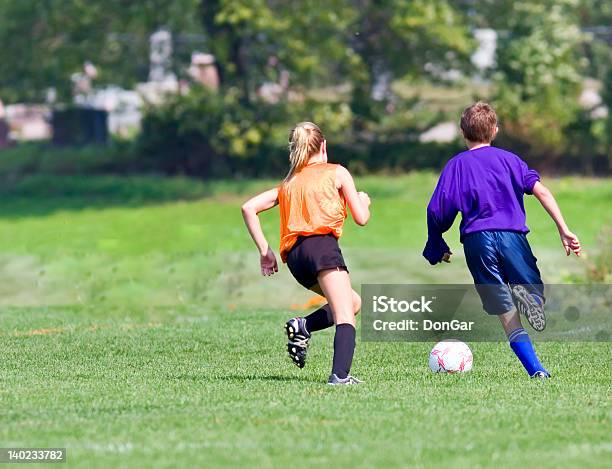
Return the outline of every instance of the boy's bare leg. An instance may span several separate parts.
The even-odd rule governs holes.
[[[507,336],[512,332],[522,327],[520,316],[516,308],[503,314],[499,315],[499,318],[503,328]]]

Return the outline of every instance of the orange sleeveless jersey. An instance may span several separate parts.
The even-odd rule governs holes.
[[[337,239],[341,236],[344,221],[347,215],[345,199],[341,192],[336,188],[336,170],[339,165],[326,163],[317,163],[304,168],[287,183],[283,183],[279,188],[278,198],[280,210],[280,251],[281,259],[285,262],[288,253],[291,249],[299,236],[305,236],[332,233]]]

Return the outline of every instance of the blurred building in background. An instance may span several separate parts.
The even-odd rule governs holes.
[[[8,138],[9,134],[9,127],[5,117],[5,112],[3,104],[0,99],[0,149],[8,147],[10,143]]]
[[[14,104],[5,106],[5,117],[9,131],[8,138],[14,141],[26,141],[47,140],[51,138],[52,134],[52,130],[50,122],[51,118],[51,107],[43,105],[19,104]]]
[[[73,105],[77,108],[105,111],[108,117],[104,121],[110,134],[128,138],[139,132],[144,105],[160,105],[168,95],[188,91],[190,82],[178,79],[173,58],[173,33],[163,28],[151,34],[149,40],[149,68],[147,81],[136,84],[133,89],[126,89],[117,85],[95,86],[98,71],[94,57],[84,63],[82,70],[72,74]],[[51,121],[52,108],[56,106],[55,93],[51,92],[48,98],[48,106],[19,104],[6,107],[6,119],[9,130],[6,140],[47,140],[52,138],[53,131]],[[220,80],[215,58],[212,54],[196,50],[192,52],[190,62],[183,72],[193,82],[214,90],[219,90]],[[494,65],[497,34],[493,29],[476,29],[474,34],[479,45],[471,60],[481,73]],[[267,81],[258,88],[257,95],[266,102],[277,103],[289,90],[289,71],[278,69],[278,81]],[[453,123],[447,122],[439,124],[422,135],[421,142],[450,141],[457,137],[457,126]],[[390,78],[381,74],[375,88],[376,95],[381,99],[390,87]],[[457,79],[459,72],[454,70],[440,70],[439,75],[449,79]],[[268,65],[273,68],[278,66],[278,59],[271,55]],[[81,141],[83,135],[92,134],[84,128],[77,140]],[[92,127],[93,123],[83,122],[86,128]],[[88,113],[76,113],[82,117]],[[96,117],[97,126],[101,121]]]
[[[474,30],[474,36],[477,42],[478,46],[476,50],[471,56],[471,60],[474,65],[479,71],[481,73],[495,66],[495,57],[497,45],[497,33],[495,30],[488,28],[480,28]]]
[[[218,90],[220,83],[219,75],[215,63],[215,59],[213,55],[199,52],[194,52],[191,56],[191,63],[189,69],[189,75],[194,81],[214,90]]]
[[[70,133],[66,133],[64,124],[57,131],[63,135],[58,139],[53,139],[53,109],[58,108],[55,113],[56,122],[62,121],[61,114],[79,115],[83,120],[83,129],[72,131],[78,134],[74,142],[100,142],[100,136],[108,133],[126,138],[134,136],[139,130],[144,105],[160,105],[166,96],[180,92],[187,92],[191,83],[185,80],[179,80],[173,68],[173,36],[168,30],[162,29],[151,34],[149,42],[149,67],[148,80],[135,85],[133,89],[126,89],[116,85],[95,86],[98,70],[95,64],[95,57],[85,62],[81,70],[71,75],[73,102],[61,105],[55,102],[56,94],[52,88],[47,94],[47,105],[33,105],[22,103],[0,107],[0,148],[8,145],[10,141],[23,141],[50,140],[66,142]],[[191,54],[191,62],[184,72],[193,81],[216,91],[221,86],[214,55],[194,50]],[[102,120],[97,112],[68,111],[69,108],[106,112],[107,116]],[[71,126],[78,126],[78,120],[70,118]],[[89,122],[85,115],[91,115],[93,120]],[[103,125],[107,128],[101,132],[99,125]],[[100,130],[92,133],[93,127]]]

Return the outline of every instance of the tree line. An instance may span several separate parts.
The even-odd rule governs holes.
[[[393,84],[424,82],[457,86],[477,74],[470,58],[477,45],[473,34],[474,28],[492,28],[498,32],[496,63],[478,77],[489,84],[486,97],[495,104],[501,117],[503,138],[514,147],[555,167],[560,161],[569,168],[609,172],[612,146],[612,118],[582,107],[578,100],[586,77],[597,81],[603,105],[612,106],[612,53],[605,25],[612,24],[612,6],[603,0],[544,0],[539,2],[502,0],[343,0],[286,2],[281,0],[151,0],[135,2],[59,0],[37,1],[5,0],[0,3],[0,39],[11,46],[0,49],[0,99],[6,102],[43,100],[50,86],[54,87],[60,100],[70,100],[70,75],[81,68],[84,61],[92,60],[101,72],[96,83],[113,83],[128,87],[145,78],[148,68],[148,34],[163,26],[177,35],[190,34],[203,38],[198,48],[215,55],[221,86],[216,93],[194,87],[188,95],[178,95],[160,107],[148,109],[134,151],[160,170],[204,174],[244,171],[248,174],[282,151],[282,135],[293,120],[318,119],[344,147],[339,153],[356,154],[364,169],[376,169],[381,152],[386,166],[406,168],[439,165],[443,158],[432,148],[409,150],[422,126],[447,116],[431,116],[419,109],[419,99],[400,99]],[[280,71],[289,72],[291,89],[300,99],[291,101],[289,94],[277,104],[263,103],[256,92],[264,82],[277,81]],[[174,59],[178,74],[191,50],[176,44]],[[453,70],[459,78],[449,84],[445,72]],[[331,96],[319,97],[316,90],[333,89]],[[161,152],[173,151],[173,159]]]

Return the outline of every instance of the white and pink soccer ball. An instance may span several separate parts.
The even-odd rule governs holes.
[[[437,343],[432,350],[429,356],[429,366],[432,371],[438,373],[452,373],[467,372],[472,369],[473,359],[472,353],[468,345],[460,341],[449,340]]]

